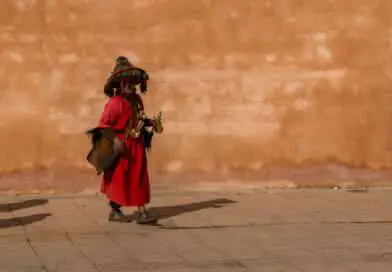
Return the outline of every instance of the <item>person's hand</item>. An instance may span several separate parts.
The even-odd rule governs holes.
[[[116,153],[123,154],[125,153],[125,143],[116,137],[115,137],[113,141],[114,141],[114,149],[118,152]]]
[[[146,126],[145,128],[146,132],[152,133],[153,131],[153,127],[151,126]]]

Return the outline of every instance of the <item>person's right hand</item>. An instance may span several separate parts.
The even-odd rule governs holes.
[[[114,147],[118,154],[124,154],[125,152],[125,143],[121,140],[116,137],[115,137],[113,141],[114,141]]]

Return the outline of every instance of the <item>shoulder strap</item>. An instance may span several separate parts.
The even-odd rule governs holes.
[[[128,137],[137,138],[140,136],[140,132],[143,126],[143,122],[144,122],[142,117],[140,114],[141,110],[140,110],[138,101],[136,101],[132,99],[133,100],[128,100],[129,106],[132,110],[132,114],[129,119],[125,130],[125,138],[130,138]]]

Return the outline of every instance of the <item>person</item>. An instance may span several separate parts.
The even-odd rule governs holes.
[[[138,210],[137,223],[142,224],[147,224],[156,223],[157,219],[150,214],[146,206],[150,201],[150,184],[148,171],[145,139],[151,138],[151,129],[147,129],[144,125],[148,123],[152,127],[154,124],[153,120],[146,117],[144,113],[144,108],[142,98],[137,92],[136,83],[140,83],[142,94],[147,91],[146,81],[148,80],[148,76],[143,70],[133,67],[126,57],[117,57],[115,67],[105,86],[104,93],[110,98],[105,106],[98,125],[99,128],[111,128],[115,133],[114,146],[120,153],[115,164],[110,168],[104,171],[102,180],[101,191],[108,198],[111,210],[109,214],[109,221],[128,222],[131,220],[124,215],[121,208],[125,206],[136,206]]]

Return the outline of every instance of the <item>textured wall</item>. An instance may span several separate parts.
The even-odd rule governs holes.
[[[84,160],[89,144],[83,130],[95,125],[105,101],[102,88],[117,55],[125,55],[152,74],[151,91],[146,97],[147,112],[152,113],[163,110],[166,121],[166,134],[157,138],[151,159],[151,167],[157,171],[186,172],[190,171],[225,172],[244,170],[258,171],[269,165],[302,165],[335,163],[377,169],[392,168],[391,106],[392,48],[392,2],[387,0],[330,0],[326,1],[296,0],[257,1],[245,0],[131,0],[1,0],[0,5],[0,137],[1,141],[0,168],[1,172],[40,167],[88,167]]]

